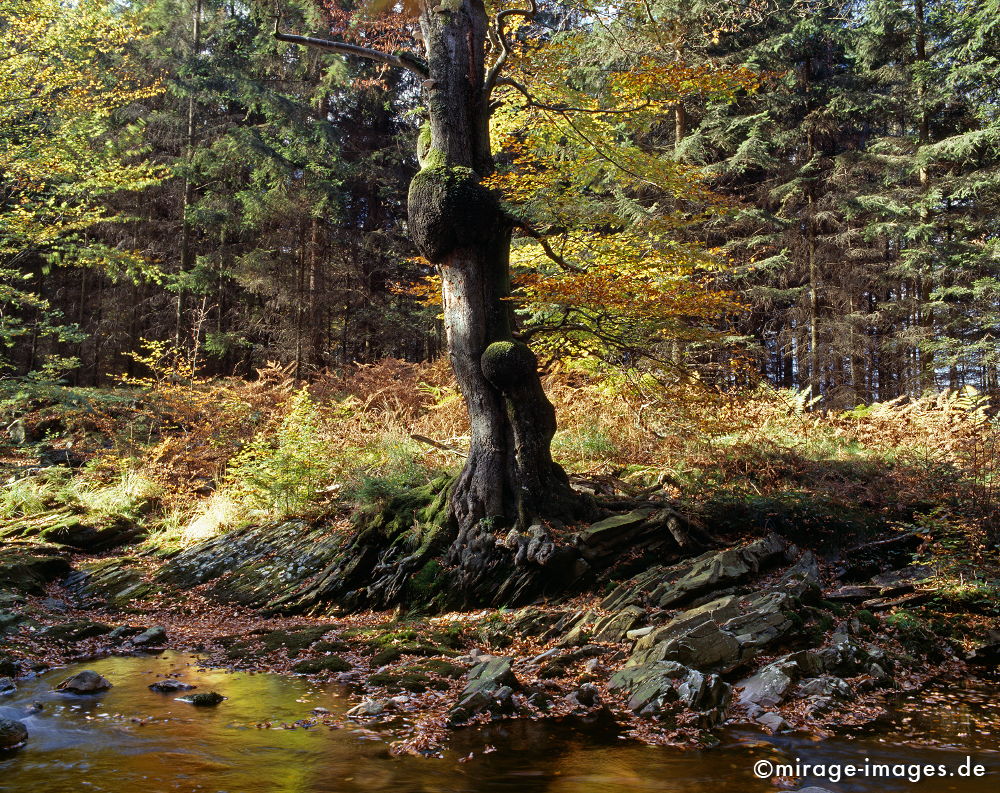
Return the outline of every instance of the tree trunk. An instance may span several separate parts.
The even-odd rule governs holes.
[[[451,509],[460,531],[452,555],[498,525],[523,529],[539,518],[570,517],[575,499],[563,470],[551,460],[550,445],[556,426],[554,409],[543,392],[533,352],[513,338],[514,319],[510,300],[509,254],[511,226],[495,197],[480,184],[494,169],[490,147],[488,93],[484,90],[485,52],[488,19],[481,0],[460,0],[431,8],[423,3],[420,22],[427,52],[429,78],[424,83],[430,117],[417,146],[422,170],[414,177],[409,193],[410,232],[422,254],[441,269],[446,337],[451,362],[472,422],[469,458],[452,492]]]

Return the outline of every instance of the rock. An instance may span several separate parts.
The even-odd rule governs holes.
[[[773,533],[736,548],[707,553],[670,567],[654,567],[644,572],[632,581],[620,585],[602,601],[600,608],[617,612],[626,606],[647,604],[660,608],[675,607],[698,597],[739,583],[770,565],[784,558],[788,545],[781,537]]]
[[[100,600],[117,609],[127,607],[135,601],[150,597],[163,588],[157,586],[146,580],[146,574],[135,559],[128,557],[117,557],[81,564],[79,569],[67,577],[64,583],[67,588],[83,601]]]
[[[841,678],[826,675],[819,677],[811,678],[801,681],[795,692],[796,696],[813,696],[834,697],[842,699],[847,699],[854,695],[850,686]]]
[[[198,707],[212,707],[216,706],[228,698],[216,692],[204,692],[190,695],[178,698],[177,701],[185,702]]]
[[[722,627],[735,636],[741,648],[741,655],[744,659],[749,657],[753,651],[760,649],[790,632],[794,625],[789,613],[794,604],[793,600],[787,593],[774,591],[762,593],[752,597],[746,607],[746,613],[723,622]]]
[[[14,680],[9,677],[0,677],[0,696],[10,696],[16,693],[17,689]]]
[[[641,628],[631,630],[626,632],[626,638],[633,641],[637,640],[648,635],[655,630],[655,626],[646,626]]]
[[[325,672],[337,673],[352,670],[352,664],[341,657],[336,655],[325,655],[300,661],[293,667],[293,671],[300,674],[317,674]]]
[[[50,626],[39,632],[39,636],[59,642],[70,643],[76,643],[89,638],[93,638],[109,634],[114,630],[112,626],[87,620],[77,620],[71,622]]]
[[[511,659],[491,656],[482,656],[480,662],[470,670],[467,683],[456,704],[449,713],[449,723],[453,725],[464,723],[477,714],[486,711],[496,715],[506,715],[513,703],[511,693],[521,686],[513,672]]]
[[[133,645],[139,647],[162,647],[167,641],[166,629],[161,626],[155,626],[130,639]]]
[[[154,682],[147,687],[153,691],[159,693],[172,693],[191,690],[197,687],[195,686],[173,678],[167,678]]]
[[[776,733],[790,729],[790,725],[777,713],[773,712],[766,712],[754,718],[756,722],[767,729],[772,733]]]
[[[28,731],[24,724],[19,721],[5,718],[0,718],[0,750],[7,750],[16,748],[26,742],[28,735]]]
[[[0,651],[0,675],[5,676],[14,677],[18,675],[20,671],[19,666],[14,657],[4,652]]]
[[[587,658],[594,658],[605,653],[607,648],[595,645],[586,645],[571,650],[558,657],[551,657],[539,668],[538,676],[544,679],[558,678],[568,673],[571,666],[580,660]]]
[[[598,688],[592,683],[584,683],[575,691],[566,696],[565,699],[570,705],[576,708],[591,709],[601,706],[602,702]]]
[[[609,690],[625,692],[629,697],[628,707],[638,715],[662,717],[674,709],[674,704],[699,714],[701,726],[713,726],[721,718],[729,698],[729,687],[717,674],[708,675],[675,662],[663,661],[640,666],[628,666],[613,674],[608,685]]]
[[[730,670],[738,664],[741,652],[740,644],[732,634],[721,630],[715,622],[707,620],[674,637],[663,641],[648,650],[637,650],[629,660],[630,664],[642,665],[659,661],[672,661],[686,666],[709,670]]]
[[[646,611],[638,606],[629,606],[622,610],[609,615],[597,621],[591,632],[591,640],[597,642],[620,642],[632,628],[644,618]]]
[[[56,691],[78,694],[98,693],[110,689],[113,685],[105,678],[92,670],[84,670],[64,680],[56,687]]]
[[[766,707],[770,707],[780,704],[790,690],[793,684],[793,673],[794,665],[780,662],[775,662],[764,667],[754,674],[736,684],[737,688],[743,688],[738,698],[741,704],[753,704]]]
[[[647,634],[639,638],[634,649],[634,657],[637,663],[645,663],[643,653],[664,642],[682,635],[687,631],[709,621],[719,622],[739,615],[738,599],[732,596],[725,596],[677,614],[664,625],[650,630]]]
[[[130,637],[143,633],[143,629],[130,626],[118,626],[108,635],[108,639],[112,641],[122,641]]]
[[[821,581],[818,563],[811,551],[805,551],[790,569],[786,570],[779,583],[778,588],[788,594],[813,602],[821,598]]]
[[[29,623],[29,619],[23,613],[12,611],[0,611],[0,635],[15,633],[23,624]]]
[[[54,546],[33,546],[29,548],[21,547],[9,548],[0,550],[0,588],[16,590],[30,594],[42,594],[46,583],[63,577],[70,572],[70,565],[66,559],[48,551],[58,551]]]
[[[28,516],[10,519],[0,523],[0,536],[11,538],[37,538],[46,542],[88,552],[102,551],[122,544],[138,536],[139,530],[135,522],[122,516],[95,525],[87,521],[85,517],[70,508],[60,508]]]
[[[966,655],[966,661],[972,664],[996,668],[1000,665],[1000,631],[990,631],[987,636],[986,640],[979,643]]]
[[[345,714],[349,718],[362,718],[379,716],[384,713],[390,704],[388,700],[383,700],[365,699],[360,703],[349,709]]]
[[[319,706],[311,710],[312,713],[319,716],[330,715],[331,711],[325,707]]]
[[[784,556],[787,543],[775,533],[736,549],[730,549],[698,559],[685,574],[672,583],[666,583],[649,596],[660,608],[667,608],[701,593],[743,580],[750,574],[759,572],[764,566]]]

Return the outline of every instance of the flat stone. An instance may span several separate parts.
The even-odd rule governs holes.
[[[778,713],[772,712],[765,712],[754,719],[757,723],[768,729],[771,733],[775,733],[790,729],[790,725]]]
[[[620,611],[598,620],[591,631],[591,640],[602,642],[620,642],[634,626],[645,617],[645,610],[637,606],[630,606]]]
[[[705,670],[715,670],[728,671],[738,664],[741,654],[741,646],[732,634],[722,630],[710,619],[683,633],[660,643],[648,650],[634,653],[629,663],[646,663],[658,661],[673,661],[687,666]]]
[[[173,678],[162,679],[149,685],[148,688],[153,691],[159,693],[171,693],[192,690],[195,686]]]
[[[161,626],[155,626],[130,639],[133,645],[141,647],[159,647],[166,643],[167,639],[166,629]]]
[[[579,539],[582,544],[589,546],[599,545],[610,541],[623,531],[636,527],[646,520],[655,510],[651,508],[642,508],[623,515],[617,515],[595,522],[579,534]]]
[[[744,704],[752,704],[767,707],[772,707],[780,704],[792,687],[794,675],[792,671],[791,665],[775,662],[764,667],[753,675],[737,683],[737,687],[742,689],[739,695],[739,703]]]
[[[64,680],[56,687],[57,691],[69,693],[82,694],[98,693],[109,689],[113,686],[106,678],[91,670],[84,670]]]
[[[803,680],[795,691],[797,696],[813,696],[834,697],[842,699],[849,699],[853,693],[851,687],[843,679],[831,676],[822,676]]]

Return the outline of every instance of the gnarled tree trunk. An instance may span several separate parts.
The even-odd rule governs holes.
[[[449,487],[446,513],[436,507],[446,492],[420,511],[400,502],[355,535],[309,597],[312,604],[336,600],[348,608],[379,607],[427,596],[418,592],[433,578],[431,590],[454,604],[522,602],[548,587],[564,587],[588,567],[576,550],[558,547],[542,521],[584,517],[593,509],[593,503],[573,492],[563,471],[551,458],[550,446],[556,428],[555,413],[541,386],[534,353],[516,338],[510,292],[509,256],[512,224],[495,195],[481,184],[494,169],[489,132],[491,78],[485,69],[489,21],[482,0],[418,0],[427,64],[409,55],[389,54],[351,44],[280,33],[276,25],[275,36],[282,40],[372,59],[417,73],[422,79],[430,117],[417,144],[421,169],[411,182],[408,199],[410,234],[422,254],[441,269],[448,352],[472,422],[470,452],[460,477]],[[502,29],[502,14],[533,15],[533,9],[502,11],[492,39],[507,52]],[[437,558],[450,570],[442,577]]]
[[[458,546],[477,541],[473,535],[505,525],[524,530],[536,518],[568,516],[575,500],[563,470],[551,459],[550,444],[556,428],[555,413],[540,384],[535,357],[528,347],[514,338],[509,274],[510,224],[495,197],[480,182],[493,171],[489,132],[489,99],[484,66],[488,19],[481,0],[446,0],[438,6],[423,5],[420,22],[427,52],[429,78],[424,82],[430,119],[422,134],[418,151],[421,169],[411,184],[409,195],[410,231],[422,254],[441,269],[444,311],[449,356],[471,418],[471,444],[469,458],[452,494],[452,510],[460,531]]]

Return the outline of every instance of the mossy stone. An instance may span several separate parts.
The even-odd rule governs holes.
[[[296,655],[320,640],[324,634],[330,630],[330,626],[318,626],[297,629],[272,631],[261,636],[260,640],[265,650],[269,652],[274,651],[282,647],[286,648],[290,655]]]
[[[352,667],[351,663],[340,657],[335,655],[330,655],[303,660],[293,667],[293,671],[303,674],[317,674],[325,672],[344,672],[349,671]]]
[[[203,692],[179,698],[180,701],[187,702],[198,707],[215,707],[227,698],[214,691],[212,692]]]
[[[109,634],[114,630],[113,626],[85,620],[80,620],[58,625],[54,625],[44,629],[39,634],[45,638],[59,642],[74,643],[87,639]]]

